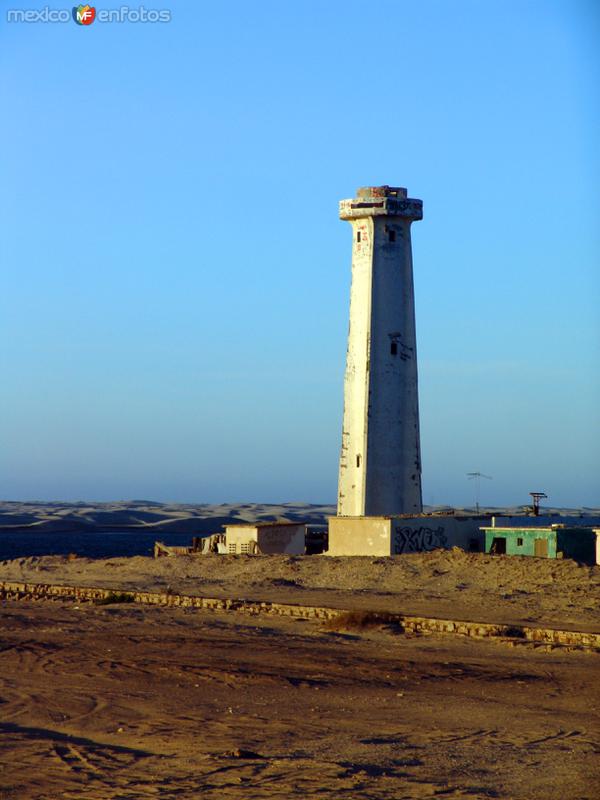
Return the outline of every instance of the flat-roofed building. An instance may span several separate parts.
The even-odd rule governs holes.
[[[328,556],[390,556],[457,546],[469,551],[483,551],[483,542],[482,525],[492,520],[486,515],[460,516],[414,515],[401,515],[397,516],[337,516],[329,518]]]
[[[562,524],[554,524],[548,527],[531,527],[515,526],[507,527],[495,526],[482,528],[485,535],[485,549],[486,553],[526,556],[544,558],[570,558],[579,562],[592,565],[600,563],[600,528],[580,526],[569,526]]]
[[[225,533],[226,551],[230,554],[283,554],[281,553],[300,555],[305,553],[306,539],[306,524],[290,522],[265,522],[261,523],[238,524],[225,526]]]

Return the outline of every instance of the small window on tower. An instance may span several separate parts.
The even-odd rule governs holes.
[[[357,231],[356,240],[357,242],[361,242],[361,231]]]
[[[391,355],[396,356],[398,351],[398,347],[397,342],[393,341],[391,343],[390,349]]]
[[[517,540],[517,546],[523,546],[523,538],[518,537]]]
[[[356,457],[356,466],[359,468],[361,465],[361,456],[359,453]]]
[[[394,242],[396,241],[396,231],[393,229],[389,229],[388,232],[388,236],[389,242],[393,243]]]

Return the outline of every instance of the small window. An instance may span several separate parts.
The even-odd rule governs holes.
[[[517,539],[517,546],[521,547],[522,545],[523,547],[523,538],[519,537]]]
[[[235,554],[237,551],[237,545],[234,543],[230,543],[228,546],[228,553],[233,554]]]
[[[388,232],[388,238],[389,242],[394,243],[396,240],[396,231],[393,229],[389,229]]]
[[[359,453],[356,457],[356,465],[358,469],[361,465],[361,456]]]
[[[390,351],[391,355],[396,356],[398,352],[398,347],[397,342],[393,341],[391,342]]]
[[[357,242],[361,242],[361,231],[357,231],[356,240]]]

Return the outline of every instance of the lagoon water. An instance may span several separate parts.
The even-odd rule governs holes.
[[[152,555],[154,542],[158,540],[170,545],[179,546],[191,545],[192,533],[176,533],[125,531],[95,532],[54,532],[0,532],[0,561],[25,557],[47,555],[65,555],[72,553],[85,557],[94,558],[126,557],[139,555],[146,556]]]

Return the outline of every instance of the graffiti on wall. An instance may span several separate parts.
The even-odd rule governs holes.
[[[443,548],[448,546],[448,540],[442,525],[436,528],[425,527],[413,528],[396,526],[394,532],[394,553],[399,554],[410,552],[428,551],[438,548]]]

